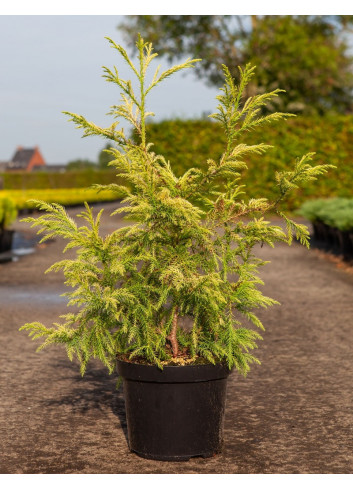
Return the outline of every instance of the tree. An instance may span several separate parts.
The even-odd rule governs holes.
[[[108,143],[100,152],[98,156],[98,165],[100,169],[109,169],[108,165],[114,158],[110,152],[108,151],[111,147]]]
[[[148,16],[128,16],[119,27],[125,34],[131,46],[137,31],[152,41],[159,53],[166,55],[170,62],[186,53],[203,59],[202,63],[195,67],[195,73],[213,86],[221,83],[220,69],[222,64],[229,66],[233,77],[238,78],[237,66],[250,62],[257,66],[256,75],[247,90],[246,96],[264,92],[278,86],[287,91],[275,108],[295,112],[312,112],[323,113],[331,109],[343,112],[352,111],[353,107],[352,91],[353,87],[352,65],[353,59],[348,53],[348,48],[344,35],[352,24],[352,16],[173,16]]]
[[[107,39],[129,65],[138,87],[135,93],[131,81],[121,79],[117,68],[104,68],[106,80],[121,88],[121,104],[112,108],[113,123],[107,128],[100,127],[80,115],[65,112],[85,136],[95,135],[113,141],[115,147],[111,149],[117,174],[127,185],[110,184],[106,188],[124,195],[123,204],[111,214],[124,213],[129,225],[118,228],[104,237],[99,235],[99,223],[102,210],[95,219],[89,206],[79,215],[86,220],[86,226],[78,226],[61,205],[35,201],[44,214],[24,219],[45,233],[42,242],[55,235],[69,240],[65,250],[77,248],[76,258],[58,261],[48,270],[65,272],[66,284],[74,289],[66,294],[70,299],[69,305],[78,306],[74,312],[60,317],[65,321],[51,329],[38,322],[28,323],[22,327],[35,339],[44,338],[41,348],[56,343],[65,344],[69,358],[77,356],[84,374],[89,357],[97,357],[113,372],[117,355],[158,365],[192,363],[200,359],[213,364],[223,362],[245,374],[256,359],[250,352],[261,337],[257,331],[241,325],[244,319],[263,329],[255,310],[277,303],[262,293],[258,269],[267,263],[255,255],[259,244],[292,243],[293,233],[301,243],[308,246],[308,230],[304,225],[295,223],[280,210],[279,204],[291,191],[326,172],[330,165],[311,166],[312,154],[305,155],[296,162],[292,171],[276,172],[277,198],[271,202],[264,198],[250,198],[241,182],[242,174],[247,168],[246,161],[251,154],[262,154],[272,147],[267,144],[248,145],[239,141],[246,132],[260,128],[269,123],[285,119],[291,115],[277,112],[261,116],[259,109],[268,101],[278,96],[280,89],[253,97],[242,103],[242,93],[254,75],[254,68],[249,65],[239,69],[240,82],[237,87],[227,67],[223,66],[224,83],[216,112],[209,116],[223,126],[226,137],[224,151],[218,160],[207,159],[207,169],[190,168],[179,178],[175,175],[169,162],[161,155],[155,154],[146,129],[146,119],[153,114],[146,111],[146,99],[152,90],[175,72],[193,67],[199,59],[190,60],[160,73],[158,67],[151,81],[147,81],[146,71],[155,56],[151,45],[138,36],[138,64],[134,64],[123,47]],[[116,120],[126,120],[138,134],[138,142],[128,139]],[[267,212],[276,213],[286,221],[286,231],[263,218]],[[182,320],[191,321],[190,328],[183,328]],[[189,151],[186,146],[180,148],[180,152]]]
[[[77,159],[70,161],[67,165],[67,170],[82,170],[91,168],[92,169],[97,168],[97,164],[87,159]]]

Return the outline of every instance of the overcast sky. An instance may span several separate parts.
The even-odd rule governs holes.
[[[117,27],[124,17],[113,15],[104,16],[94,15],[87,16],[59,15],[0,15],[0,56],[1,62],[0,95],[0,162],[11,158],[17,146],[31,147],[38,145],[47,163],[64,163],[77,158],[86,158],[96,161],[98,153],[105,146],[105,141],[97,137],[81,138],[82,134],[61,112],[65,110],[83,115],[97,124],[108,126],[112,121],[107,114],[110,106],[120,101],[120,88],[102,79],[102,65],[110,67],[117,65],[121,72],[121,76],[129,79],[131,75],[126,65],[103,37],[108,36],[118,43],[125,43]],[[156,114],[156,120],[175,117],[191,118],[200,116],[205,112],[211,113],[216,105],[217,88],[210,88],[196,78],[191,71],[185,76],[178,73],[151,92],[148,108]],[[162,68],[170,67],[164,58],[159,58],[155,65],[162,64]]]

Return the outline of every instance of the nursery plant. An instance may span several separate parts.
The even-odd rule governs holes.
[[[221,124],[226,136],[226,144],[219,160],[208,159],[206,169],[195,166],[178,177],[173,173],[173,164],[154,152],[146,130],[146,119],[153,116],[146,105],[150,92],[176,72],[193,67],[200,60],[190,59],[163,72],[158,66],[152,77],[147,76],[150,64],[156,56],[151,45],[139,36],[137,41],[138,61],[135,65],[123,47],[106,38],[130,69],[136,83],[121,78],[118,69],[104,67],[104,78],[121,89],[121,104],[111,106],[112,126],[102,128],[80,115],[65,112],[85,136],[97,135],[112,142],[109,152],[114,158],[110,163],[126,183],[95,187],[112,190],[123,196],[122,204],[112,214],[123,214],[129,223],[103,237],[98,233],[102,209],[96,217],[88,205],[78,217],[85,220],[84,226],[76,223],[61,205],[35,201],[42,214],[24,219],[44,233],[42,241],[58,235],[68,241],[65,250],[76,248],[76,258],[57,261],[48,271],[63,271],[71,291],[66,294],[75,310],[61,317],[62,321],[50,328],[36,321],[22,326],[35,339],[44,338],[39,349],[55,343],[63,343],[70,359],[77,357],[84,375],[90,357],[98,358],[113,373],[118,356],[118,370],[123,377],[135,380],[133,387],[141,389],[145,374],[136,373],[140,366],[153,375],[145,384],[164,383],[163,376],[173,375],[177,383],[191,382],[196,390],[195,380],[181,380],[183,373],[198,372],[204,367],[208,372],[214,367],[213,378],[224,379],[233,367],[245,376],[253,362],[259,363],[253,352],[264,328],[255,310],[277,304],[275,300],[263,294],[259,270],[266,262],[257,256],[257,249],[264,244],[273,247],[277,241],[291,244],[294,234],[304,246],[309,246],[308,231],[304,225],[296,223],[281,211],[280,204],[289,192],[327,171],[330,165],[312,165],[313,152],[298,158],[291,169],[273,175],[278,199],[252,198],[242,183],[242,177],[247,168],[246,160],[254,154],[263,154],[272,147],[266,143],[247,145],[241,141],[245,133],[290,116],[285,113],[263,114],[262,109],[282,91],[278,90],[245,99],[243,94],[254,73],[255,66],[239,67],[240,83],[236,85],[227,67],[223,66],[224,84],[219,95],[217,111],[209,116]],[[149,458],[179,459],[200,454],[207,457],[219,449],[218,445],[202,451],[198,446],[192,453],[183,453],[181,448],[166,456],[133,446],[140,429],[152,429],[154,438],[164,413],[159,411],[159,419],[153,424],[150,418],[140,418],[129,432],[130,448]],[[166,404],[168,395],[158,394],[152,412],[160,402],[172,421],[173,432],[164,446],[177,444],[178,430],[174,424],[179,415],[180,406],[188,402],[189,390],[180,403],[174,395],[172,404],[178,407],[173,416]],[[119,118],[130,123],[138,138],[130,138],[119,126]],[[270,213],[279,215],[286,224],[285,231],[264,217]],[[141,402],[141,392],[126,390],[126,403]],[[221,416],[205,423],[214,424],[219,437]],[[180,153],[189,151],[186,139]],[[253,324],[254,328],[243,325],[242,320]],[[135,373],[126,373],[131,364]],[[150,412],[144,405],[139,412]]]
[[[322,247],[329,251],[342,255],[343,259],[350,261],[353,259],[353,199],[343,198],[332,198],[330,199],[323,199],[309,200],[304,203],[297,212],[308,219],[312,222],[314,242],[314,246]]]
[[[16,206],[14,202],[11,198],[7,197],[0,197],[0,233],[4,231],[7,227],[13,223],[17,216],[17,211]]]
[[[353,199],[343,198],[333,198],[329,199],[322,199],[308,200],[298,209],[298,213],[314,223],[321,222],[327,225],[342,231],[353,231]]]

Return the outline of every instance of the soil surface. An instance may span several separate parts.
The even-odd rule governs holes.
[[[325,259],[313,250],[307,250],[295,242],[292,246],[278,245],[274,250],[264,246],[260,255],[273,262],[262,269],[265,293],[283,304],[260,312],[266,328],[257,354],[263,365],[253,367],[246,380],[234,371],[229,377],[224,432],[224,448],[221,454],[209,459],[195,458],[185,462],[162,462],[143,459],[130,452],[128,446],[123,392],[115,390],[116,376],[110,375],[100,364],[92,362],[85,377],[80,376],[77,363],[69,361],[63,348],[55,346],[36,353],[37,343],[30,341],[26,333],[17,331],[26,322],[39,321],[49,326],[67,311],[65,298],[59,295],[66,291],[61,273],[43,273],[55,261],[61,259],[64,242],[59,239],[46,245],[40,245],[34,254],[22,256],[18,261],[0,264],[0,330],[1,334],[0,379],[1,393],[0,416],[0,474],[54,473],[101,474],[155,473],[160,474],[186,473],[260,474],[277,473],[353,473],[353,374],[352,361],[353,339],[353,276]],[[106,204],[102,220],[102,230],[105,234],[126,223],[118,216],[108,217],[115,204]],[[29,232],[29,224],[16,222],[15,230]],[[76,215],[80,209],[70,209],[70,215]]]

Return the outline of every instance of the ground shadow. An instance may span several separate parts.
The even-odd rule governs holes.
[[[83,378],[80,374],[77,365],[68,361],[56,359],[51,366],[60,372],[60,381],[66,380],[70,382],[71,388],[69,394],[61,395],[59,392],[57,396],[52,398],[48,398],[43,401],[44,406],[71,406],[74,411],[78,411],[82,413],[97,410],[103,412],[106,408],[111,409],[114,415],[118,417],[126,439],[128,441],[125,405],[122,386],[117,388],[118,375],[109,375],[106,368],[97,367],[93,362],[88,366],[87,371]]]

